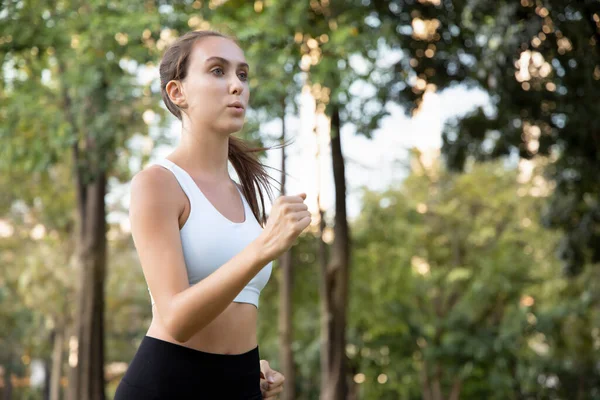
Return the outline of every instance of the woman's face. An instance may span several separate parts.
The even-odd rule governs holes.
[[[225,134],[229,134],[242,130],[245,114],[249,99],[248,66],[243,53],[236,43],[226,38],[209,36],[198,40],[193,46],[186,77],[182,82],[183,92],[186,107],[185,111],[194,126],[203,126],[213,131]]]

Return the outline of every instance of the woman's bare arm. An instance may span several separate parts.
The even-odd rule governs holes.
[[[130,218],[132,234],[146,280],[155,302],[159,316],[170,335],[179,342],[185,342],[195,333],[202,329],[222,313],[248,283],[270,260],[265,251],[260,237],[204,279],[190,287],[188,281],[179,233],[179,224],[178,219],[182,208],[181,191],[179,185],[170,172],[159,167],[151,167],[137,174],[132,181],[131,190]]]

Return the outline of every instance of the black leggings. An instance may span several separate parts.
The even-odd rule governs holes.
[[[181,400],[193,399],[262,400],[260,388],[260,362],[258,346],[243,354],[228,355],[203,352],[148,336],[144,336],[142,342],[117,389],[114,400]]]

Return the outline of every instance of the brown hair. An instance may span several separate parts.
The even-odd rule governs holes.
[[[263,164],[259,162],[254,153],[270,149],[283,147],[285,144],[264,148],[253,148],[244,140],[230,135],[228,157],[240,180],[243,194],[248,201],[253,213],[260,225],[264,227],[267,219],[265,209],[263,189],[272,201],[273,197],[269,180],[277,181],[268,175]],[[237,44],[235,39],[215,31],[206,30],[202,31],[190,31],[179,38],[168,47],[164,54],[159,67],[161,92],[162,99],[169,111],[182,121],[181,109],[171,101],[166,91],[166,84],[172,80],[183,80],[187,75],[190,56],[195,42],[203,38],[213,36],[225,38],[233,41]],[[260,198],[261,210],[259,210],[258,197]]]

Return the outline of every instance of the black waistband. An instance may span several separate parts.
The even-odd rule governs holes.
[[[246,372],[254,370],[259,359],[259,346],[242,354],[222,354],[206,352],[145,335],[140,346],[140,351],[148,350],[154,352],[160,357],[165,357],[167,363],[169,359],[179,363],[189,364],[190,368],[202,368],[202,366],[209,366],[212,368],[224,368],[231,372]]]

